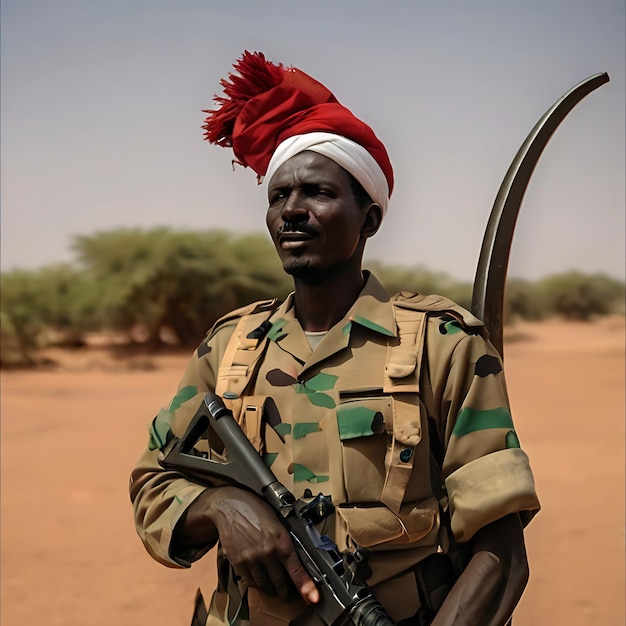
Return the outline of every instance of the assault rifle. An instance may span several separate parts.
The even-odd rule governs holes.
[[[320,599],[317,604],[309,606],[303,614],[293,622],[294,626],[305,626],[314,615],[327,626],[341,626],[351,624],[358,626],[393,626],[393,622],[371,591],[361,580],[366,569],[367,551],[360,548],[350,554],[341,554],[335,544],[326,536],[320,535],[314,525],[332,514],[334,508],[330,499],[320,495],[309,503],[299,500],[282,484],[265,464],[219,396],[208,392],[182,438],[173,440],[164,451],[165,455],[161,463],[164,468],[186,471],[208,481],[214,477],[223,478],[260,496],[274,509],[287,528],[301,562],[318,587]],[[227,462],[211,460],[208,455],[195,447],[200,440],[208,438],[211,429],[224,445],[227,455]]]

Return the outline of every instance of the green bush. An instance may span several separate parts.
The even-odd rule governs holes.
[[[558,315],[571,320],[588,320],[596,316],[600,316],[624,312],[625,287],[623,282],[603,274],[586,275],[576,271],[566,273],[550,276],[540,281],[537,287],[545,302],[546,308],[549,314]]]
[[[96,304],[95,295],[82,272],[66,264],[49,266],[33,271],[17,270],[5,273],[0,276],[2,327],[2,363],[33,363],[35,350],[52,342],[68,345],[81,345],[85,331],[98,325],[95,316]]]
[[[512,278],[507,281],[505,288],[504,309],[504,317],[505,323],[512,323],[519,319],[534,321],[538,321],[543,319],[550,314],[546,305],[545,299],[536,285],[527,280],[516,278]]]
[[[39,289],[39,282],[34,272],[18,270],[7,273],[3,273],[0,279],[0,291],[1,295],[0,308],[2,315],[2,335],[3,361],[7,360],[7,352],[16,353],[27,358],[38,345],[38,336],[45,326],[44,302]]]
[[[472,289],[470,284],[457,281],[443,273],[430,271],[422,266],[408,267],[400,265],[385,265],[377,261],[367,262],[366,267],[372,271],[391,295],[400,291],[409,291],[418,292],[426,295],[435,294],[445,296],[454,300],[461,305],[470,308]]]
[[[197,344],[214,321],[222,315],[253,300],[268,297],[268,293],[286,293],[286,280],[269,239],[261,234],[238,237],[224,231],[172,231],[163,227],[150,230],[122,229],[75,238],[74,248],[84,269],[101,288],[100,301],[103,322],[110,327],[125,330],[137,325],[147,330],[150,345],[160,345],[163,329],[167,329],[183,345]]]

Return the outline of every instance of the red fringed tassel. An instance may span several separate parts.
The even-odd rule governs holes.
[[[248,100],[280,84],[286,70],[282,64],[277,65],[267,60],[262,53],[245,51],[242,56],[233,66],[238,75],[230,72],[227,79],[222,79],[221,83],[224,92],[224,96],[214,96],[214,101],[218,104],[218,108],[214,110],[204,110],[208,115],[202,128],[205,132],[205,140],[223,147],[232,147],[232,134],[236,117]]]

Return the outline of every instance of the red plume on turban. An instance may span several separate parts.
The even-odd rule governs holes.
[[[233,66],[237,73],[229,73],[228,78],[221,81],[225,95],[214,97],[218,109],[203,111],[208,114],[204,125],[205,137],[209,142],[225,147],[232,147],[239,164],[251,167],[260,177],[266,174],[268,164],[276,148],[283,140],[296,135],[319,131],[341,135],[359,144],[369,152],[381,168],[387,180],[390,194],[393,187],[393,171],[386,149],[369,126],[357,118],[346,108],[340,104],[332,93],[319,82],[298,69],[269,62],[262,53],[245,51],[242,56]]]

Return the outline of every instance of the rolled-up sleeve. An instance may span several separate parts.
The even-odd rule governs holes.
[[[528,457],[521,448],[511,415],[502,362],[495,348],[480,335],[463,333],[450,354],[448,373],[440,390],[442,429],[445,433],[445,450],[442,469],[449,500],[452,532],[458,541],[469,541],[480,528],[511,513],[520,513],[523,523],[527,524],[538,511],[540,506]]]

